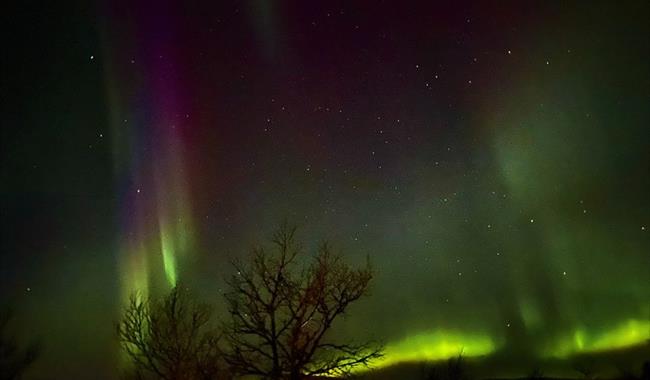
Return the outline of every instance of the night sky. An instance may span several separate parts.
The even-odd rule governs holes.
[[[60,378],[115,377],[118,354],[112,325],[126,296],[135,290],[157,294],[181,282],[218,307],[231,258],[244,257],[252,245],[264,242],[283,219],[295,223],[308,250],[326,238],[354,264],[369,256],[377,273],[371,296],[354,306],[334,334],[355,338],[376,338],[387,342],[386,358],[378,366],[404,361],[441,359],[463,352],[469,357],[516,352],[529,360],[561,358],[642,344],[650,339],[650,30],[648,2],[501,2],[490,4],[418,2],[282,2],[257,0],[208,2],[202,5],[142,1],[30,3],[3,15],[7,42],[3,54],[0,196],[0,301],[15,311],[14,330],[20,337],[40,339],[44,350],[32,374]]]

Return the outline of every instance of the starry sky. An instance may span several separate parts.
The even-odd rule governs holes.
[[[0,188],[0,301],[15,311],[14,332],[41,340],[44,349],[34,373],[76,377],[100,373],[113,379],[118,355],[112,327],[124,298],[135,290],[156,294],[181,281],[218,307],[230,259],[244,256],[253,244],[262,243],[283,219],[295,223],[308,250],[327,238],[353,264],[370,258],[377,273],[371,296],[356,305],[334,333],[344,337],[382,339],[388,347],[380,366],[406,361],[442,359],[463,351],[468,357],[517,353],[531,361],[558,359],[638,345],[650,339],[650,86],[648,2],[502,2],[490,4],[451,2],[288,2],[253,0],[184,5],[177,2],[121,1],[24,4],[2,16],[10,31],[2,84],[2,122]]]

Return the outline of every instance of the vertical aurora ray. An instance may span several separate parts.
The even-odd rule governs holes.
[[[648,304],[648,288],[642,285],[647,275],[647,266],[642,259],[644,248],[637,240],[629,238],[631,232],[639,230],[625,217],[625,204],[612,208],[604,195],[620,191],[620,183],[605,180],[618,175],[616,167],[606,153],[612,151],[607,135],[607,125],[590,116],[597,99],[589,91],[593,84],[583,82],[578,73],[566,68],[551,80],[542,80],[538,69],[528,68],[514,78],[502,98],[492,100],[481,120],[487,126],[500,179],[519,214],[511,223],[526,232],[525,239],[510,239],[517,244],[511,253],[519,259],[510,269],[518,315],[522,325],[514,340],[507,341],[506,346],[527,348],[535,358],[568,359],[576,355],[590,354],[645,345],[650,339],[650,308]],[[604,111],[599,110],[599,117],[605,119]],[[575,110],[589,110],[584,113]]]
[[[175,285],[177,281],[177,276],[175,251],[173,246],[173,242],[169,237],[169,231],[167,231],[165,227],[164,222],[161,222],[159,226],[160,230],[160,242],[164,269],[167,280],[171,285]]]
[[[133,21],[125,28],[128,32],[121,36],[110,30],[104,31],[105,46],[127,46],[134,40],[142,41],[144,45],[129,49],[132,53],[105,48],[105,78],[111,112],[111,127],[115,183],[121,209],[119,213],[118,260],[121,277],[122,300],[134,293],[145,295],[154,287],[177,285],[184,258],[192,248],[194,240],[191,206],[185,160],[183,131],[187,126],[188,115],[182,109],[180,99],[182,95],[180,80],[175,76],[177,65],[172,34],[164,27],[164,11],[149,16],[146,23]]]

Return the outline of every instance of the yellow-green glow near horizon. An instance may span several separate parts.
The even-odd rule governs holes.
[[[552,344],[551,346],[542,353],[545,357],[568,358],[575,354],[588,353],[625,348],[641,344],[646,341],[650,340],[650,321],[636,320],[632,319],[619,324],[610,330],[596,333],[592,333],[583,328],[576,328],[572,333],[568,334]]]
[[[466,357],[472,357],[488,355],[498,349],[499,345],[488,335],[475,335],[444,331],[433,331],[412,335],[400,341],[387,345],[385,352],[385,356],[372,364],[373,367],[383,367],[405,362],[428,361],[433,361],[447,359],[461,354]]]
[[[415,334],[393,343],[386,345],[385,356],[371,364],[371,368],[379,368],[407,362],[421,362],[445,360],[461,354],[465,357],[476,357],[485,356],[495,353],[502,347],[502,343],[485,334],[467,334],[440,330]],[[617,325],[608,331],[594,332],[589,331],[585,328],[577,328],[567,333],[540,352],[540,356],[566,359],[578,354],[591,353],[625,348],[635,346],[650,340],[650,321],[630,319]]]

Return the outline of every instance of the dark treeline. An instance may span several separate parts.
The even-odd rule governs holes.
[[[369,262],[359,268],[349,265],[326,243],[321,244],[314,256],[305,258],[305,251],[296,238],[296,228],[283,223],[270,240],[269,247],[255,247],[246,259],[232,261],[232,274],[227,282],[227,290],[224,295],[227,308],[223,315],[214,315],[212,306],[196,299],[186,287],[179,285],[160,297],[148,297],[133,293],[116,324],[116,334],[127,363],[123,378],[135,380],[216,380],[247,379],[290,380],[354,377],[362,379],[469,380],[478,378],[472,365],[462,354],[439,363],[420,363],[418,368],[401,366],[358,373],[353,370],[369,366],[383,355],[383,345],[375,342],[334,341],[329,336],[335,321],[345,314],[352,303],[367,295],[374,275]],[[0,380],[19,380],[38,356],[38,344],[20,345],[9,331],[10,313],[6,312],[0,315]],[[574,363],[575,378],[594,379],[600,377],[591,362],[578,360]],[[630,373],[621,368],[619,379],[650,380],[650,359]],[[532,369],[524,379],[549,379],[541,369]]]

